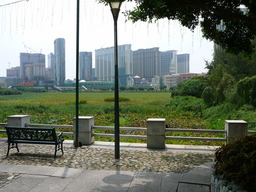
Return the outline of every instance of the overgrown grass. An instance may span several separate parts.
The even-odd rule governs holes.
[[[191,97],[170,97],[171,94],[167,92],[120,92],[120,98],[126,98],[124,102],[120,102],[120,126],[133,127],[146,127],[146,120],[149,118],[166,118],[167,126],[176,128],[211,129],[224,129],[224,121],[228,119],[242,119],[250,122],[254,121],[256,113],[253,107],[249,106],[244,106],[238,109],[235,105],[229,104],[224,104],[209,108],[205,107],[202,99]],[[72,124],[75,116],[75,93],[70,93],[48,92],[46,93],[23,93],[22,95],[0,96],[0,122],[6,122],[9,115],[24,114],[31,115],[31,122],[43,124]],[[114,126],[114,103],[105,101],[106,98],[113,98],[114,93],[108,92],[84,92],[79,95],[80,101],[79,110],[80,116],[95,116],[95,125],[110,126]],[[167,141],[170,143],[191,144],[210,144],[208,142]],[[190,133],[185,133],[186,136],[199,136],[198,134],[194,135]],[[125,139],[121,141],[130,141],[138,142],[137,140]],[[179,133],[167,133],[171,136]],[[202,133],[202,136],[209,136]],[[97,138],[103,141],[104,138]]]

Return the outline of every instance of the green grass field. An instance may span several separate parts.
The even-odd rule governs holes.
[[[189,111],[184,111],[176,110],[176,103],[170,105],[171,100],[169,92],[120,92],[120,98],[126,98],[124,102],[120,102],[120,126],[135,127],[146,127],[146,120],[149,118],[166,118],[167,125],[168,127],[189,128],[194,128],[207,129],[209,125],[209,122],[203,119],[196,113],[193,110]],[[4,96],[0,96],[0,122],[6,122],[9,115],[19,115],[23,114],[27,115],[31,115],[31,122],[41,124],[67,124],[72,125],[75,115],[75,93],[45,92],[47,93],[23,93],[22,95]],[[79,108],[79,116],[95,116],[95,125],[104,126],[114,126],[114,102],[105,101],[106,98],[114,98],[114,92],[82,92],[79,96],[80,103]],[[193,142],[175,141],[169,141],[172,143],[193,144]],[[170,135],[191,135],[186,133],[173,133]],[[136,140],[124,140],[127,142],[139,142]],[[195,142],[198,144],[206,144],[201,142]]]

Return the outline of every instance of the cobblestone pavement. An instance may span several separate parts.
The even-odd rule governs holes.
[[[206,153],[199,152],[183,152],[175,153],[170,150],[140,150],[120,149],[120,161],[116,161],[114,157],[114,147],[111,148],[93,147],[84,146],[75,150],[72,144],[64,144],[64,153],[63,157],[59,151],[56,159],[53,158],[54,150],[54,146],[42,145],[20,144],[19,147],[20,151],[18,154],[16,149],[11,149],[9,157],[6,157],[7,145],[6,140],[1,139],[0,142],[1,147],[0,150],[0,163],[22,165],[37,165],[58,167],[79,168],[97,170],[115,170],[118,165],[122,171],[141,171],[164,172],[186,173],[193,168],[208,162],[214,162],[214,151],[210,151]]]
[[[19,147],[20,151],[18,154],[16,149],[11,149],[8,157],[6,157],[7,147],[6,138],[0,138],[0,164],[24,165],[41,166],[75,168],[87,170],[109,170],[113,171],[118,169],[123,171],[142,172],[159,172],[168,174],[173,172],[180,174],[187,173],[193,169],[206,163],[210,163],[214,161],[214,147],[203,147],[208,149],[203,151],[199,146],[195,151],[194,146],[186,146],[185,150],[176,149],[158,150],[148,150],[145,146],[141,147],[141,143],[134,147],[121,147],[120,154],[120,159],[118,162],[114,157],[114,148],[113,144],[107,146],[104,144],[99,146],[96,144],[89,146],[85,146],[75,149],[71,143],[67,144],[64,144],[64,153],[63,157],[59,151],[56,159],[53,158],[54,150],[54,146],[42,145],[20,144]],[[22,176],[22,174],[16,173],[10,173],[0,172],[0,189]]]

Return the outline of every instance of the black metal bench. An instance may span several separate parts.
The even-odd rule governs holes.
[[[63,141],[65,141],[59,137],[63,134],[62,133],[56,134],[55,128],[41,128],[21,127],[5,127],[8,138],[8,144],[7,157],[9,154],[9,152],[11,148],[16,148],[19,153],[18,143],[34,144],[38,144],[55,145],[55,149],[54,158],[56,158],[56,154],[58,150],[61,150],[63,156]]]

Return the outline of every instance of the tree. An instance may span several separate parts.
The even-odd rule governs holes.
[[[214,54],[213,61],[210,63],[206,63],[206,68],[209,70],[208,73],[211,76],[212,73],[220,67],[217,66],[221,65],[221,66],[225,72],[230,74],[231,75],[238,81],[246,77],[250,77],[255,75],[256,73],[256,52],[255,52],[249,57],[247,57],[247,55],[241,53],[236,55],[228,53],[223,49],[219,48],[214,50]],[[252,41],[252,46],[253,44],[256,48],[256,40]]]
[[[139,21],[151,21],[166,18],[172,20],[179,20],[183,26],[187,27],[194,31],[196,26],[201,26],[204,37],[213,41],[229,52],[236,54],[240,52],[248,53],[252,53],[255,48],[251,43],[251,40],[256,38],[256,27],[255,23],[256,17],[256,1],[252,0],[126,0],[136,2],[136,5],[134,9],[126,12],[127,17],[134,22]],[[99,0],[100,2],[107,3],[115,0]],[[240,5],[246,6],[246,11],[241,9]],[[217,28],[218,24],[224,26],[221,30]]]
[[[173,95],[188,96],[192,96],[200,98],[204,90],[208,85],[208,81],[206,79],[202,78],[191,78],[193,79],[183,81],[179,84],[178,85],[173,91]]]
[[[121,86],[120,89],[120,91],[126,91],[128,89],[124,86]]]

